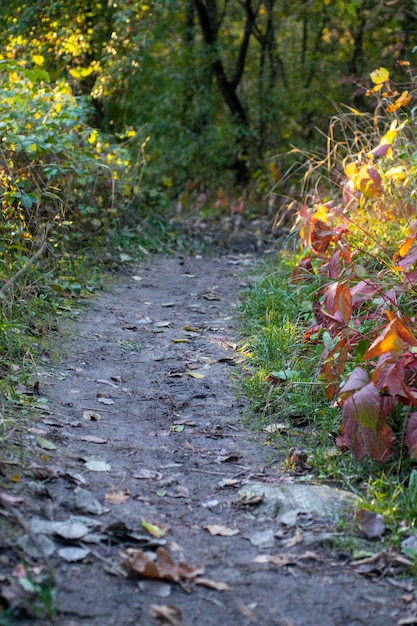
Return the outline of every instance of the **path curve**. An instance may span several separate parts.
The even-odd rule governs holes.
[[[87,310],[69,324],[59,365],[39,373],[41,393],[48,398],[49,411],[38,424],[43,437],[57,446],[45,455],[38,454],[38,465],[50,468],[51,478],[46,484],[36,479],[43,474],[27,471],[20,487],[26,503],[21,510],[36,538],[47,536],[55,549],[49,557],[58,585],[59,626],[154,626],[158,624],[213,626],[270,626],[393,626],[408,612],[405,591],[371,577],[359,577],[350,571],[343,556],[304,545],[294,526],[285,527],[272,517],[257,514],[257,505],[239,502],[238,492],[248,479],[272,485],[286,481],[278,465],[269,465],[265,447],[240,425],[243,408],[237,401],[230,381],[235,365],[234,303],[250,262],[248,256],[215,256],[152,257],[89,303]],[[156,573],[147,555],[154,554],[159,545],[159,560],[156,570],[180,581],[152,580],[126,568]],[[82,560],[66,561],[77,555],[66,548],[84,548]],[[54,526],[50,522],[70,520],[70,528]],[[323,523],[311,527],[310,532],[323,532]],[[46,625],[47,619],[25,622]],[[37,556],[24,557],[36,563]]]

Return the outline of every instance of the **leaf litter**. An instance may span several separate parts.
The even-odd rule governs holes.
[[[325,613],[335,607],[352,615],[352,620],[370,623],[379,608],[371,602],[366,607],[362,601],[363,584],[346,570],[346,561],[339,562],[337,572],[346,577],[350,592],[345,597],[333,582],[330,558],[321,550],[305,551],[307,535],[299,530],[300,515],[283,510],[278,517],[262,518],[266,490],[237,497],[233,489],[243,488],[252,475],[266,486],[280,483],[279,459],[273,467],[266,464],[259,449],[242,432],[237,402],[228,385],[226,368],[234,356],[229,334],[231,310],[226,310],[233,289],[229,271],[216,281],[216,290],[211,287],[214,273],[228,264],[220,260],[186,258],[178,272],[178,258],[159,260],[150,274],[152,287],[131,279],[129,291],[119,284],[114,296],[104,294],[104,304],[96,303],[102,317],[93,320],[80,338],[80,354],[89,355],[79,368],[65,368],[65,378],[58,375],[47,397],[60,426],[80,429],[53,452],[53,465],[45,454],[24,465],[15,491],[0,490],[0,505],[9,513],[26,511],[26,502],[33,502],[46,518],[29,525],[18,549],[30,561],[43,562],[47,555],[59,572],[62,619],[75,619],[75,623],[108,626],[101,608],[121,624],[133,619],[140,623],[147,618],[136,613],[138,591],[149,621],[171,625],[190,624],[194,615],[206,615],[207,624],[232,626],[243,621],[274,624],[278,614],[282,623],[298,623],[299,613],[308,617],[310,626],[330,626]],[[401,567],[410,568],[411,559],[401,557],[402,563],[382,554],[370,561],[354,560],[348,566],[363,575],[382,593],[376,578]],[[153,320],[164,320],[168,309],[159,307],[173,296],[181,302],[177,285],[182,272],[193,274],[193,294],[184,289],[184,304],[175,308],[175,316],[154,335],[146,331],[146,324],[155,326]],[[101,412],[114,413],[112,403],[107,407],[90,387],[92,379],[113,389],[110,380],[131,390],[117,398],[118,416],[102,420]],[[145,348],[140,353],[123,351],[117,342],[125,339],[130,320],[136,318],[135,333]],[[297,568],[297,583],[303,591],[303,604],[295,606],[286,576],[277,577],[277,569],[284,574]],[[361,535],[380,533],[381,520],[356,519],[357,528]],[[401,602],[387,597],[391,622],[394,626]],[[88,454],[92,446],[106,443],[106,459]],[[195,382],[185,372],[208,374],[202,363],[211,365],[210,376]],[[0,563],[0,598],[8,582],[4,564]],[[33,480],[47,482],[48,491],[35,496]],[[221,450],[214,434],[218,423],[225,445]],[[172,604],[150,604],[154,598],[172,597]],[[181,340],[182,331],[191,342],[174,342],[171,335]],[[320,601],[320,614],[315,618],[315,601]],[[109,375],[117,362],[118,379]],[[206,301],[220,298],[222,303],[213,305]],[[100,413],[93,409],[97,400],[101,405]],[[291,525],[280,523],[285,514]],[[99,327],[103,335],[93,334]],[[222,592],[221,601],[214,596]]]

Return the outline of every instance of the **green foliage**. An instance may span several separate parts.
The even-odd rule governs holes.
[[[143,3],[138,0],[111,2],[63,1],[22,3],[10,0],[2,12],[0,41],[5,59],[25,60],[27,67],[46,69],[53,81],[65,80],[70,84],[73,95],[90,95],[91,115],[95,126],[106,132],[126,133],[126,129],[133,131],[129,146],[136,160],[143,144],[147,141],[147,169],[154,187],[194,209],[199,193],[221,187],[229,190],[237,178],[261,194],[267,193],[279,178],[294,180],[292,175],[293,159],[287,155],[292,143],[303,149],[317,142],[316,128],[325,129],[334,105],[350,96],[352,82],[361,81],[368,65],[383,62],[392,69],[397,58],[410,52],[413,46],[414,7],[411,2],[389,4],[371,0],[295,2],[277,0],[260,3],[216,0],[187,0]],[[364,107],[363,89],[356,89],[354,96],[354,106]],[[195,194],[187,193],[191,184],[199,191]]]

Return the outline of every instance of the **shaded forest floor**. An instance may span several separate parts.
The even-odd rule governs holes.
[[[297,479],[282,467],[284,460],[262,438],[241,427],[246,405],[236,399],[232,378],[241,365],[235,347],[238,341],[233,309],[248,272],[255,262],[253,244],[228,238],[223,254],[152,256],[87,304],[62,330],[59,363],[39,369],[30,387],[46,399],[43,411],[38,409],[11,436],[3,453],[0,499],[0,594],[4,611],[0,613],[0,623],[69,626],[181,625],[343,626],[401,626],[417,623],[413,579],[395,576],[399,563],[394,555],[381,551],[374,557],[354,560],[335,545],[343,530],[332,507],[302,506],[291,491]],[[348,516],[353,505],[335,490],[334,499]],[[51,591],[57,587],[55,616]],[[11,614],[7,606],[21,607]],[[259,492],[249,491],[254,482]]]

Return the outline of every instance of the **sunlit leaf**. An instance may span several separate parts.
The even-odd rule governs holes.
[[[159,538],[163,537],[166,533],[166,530],[163,529],[159,526],[155,524],[149,522],[144,518],[141,519],[141,524],[144,529],[150,534],[154,537]]]
[[[372,81],[374,84],[378,84],[386,82],[389,78],[389,72],[386,68],[382,67],[377,68],[377,69],[370,73],[370,77]]]
[[[390,352],[393,354],[400,354],[410,347],[413,346],[417,346],[417,340],[405,326],[399,318],[393,316],[393,318],[365,353],[364,359],[369,359]]]

